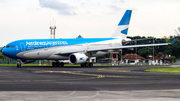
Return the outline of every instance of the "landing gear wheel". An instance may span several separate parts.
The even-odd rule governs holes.
[[[84,62],[85,67],[88,67],[89,65],[90,64],[86,62],[85,64]]]
[[[93,63],[89,63],[89,67],[93,67]]]
[[[81,67],[85,67],[84,63],[81,63]]]
[[[17,63],[17,68],[21,68],[21,63]]]
[[[56,65],[56,63],[54,62],[52,62],[52,66],[55,67]]]
[[[64,67],[64,62],[62,62],[60,63],[61,67]]]
[[[58,62],[56,62],[56,67],[60,67],[60,63]]]

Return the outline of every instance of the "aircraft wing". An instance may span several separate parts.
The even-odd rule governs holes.
[[[142,47],[155,46],[159,46],[171,44],[175,43],[178,39],[179,38],[174,39],[172,42],[168,43],[164,43],[150,44],[137,45],[133,45],[121,46],[107,47],[93,48],[88,49],[84,50],[80,49],[81,50],[72,51],[74,50],[61,52],[59,53],[61,54],[76,53],[77,52],[94,52],[98,51],[111,50],[117,49],[130,48]]]
[[[94,49],[87,49],[87,51],[91,51],[104,50],[110,50],[117,49],[130,48],[143,47],[154,46],[158,46],[167,45],[170,43],[164,43],[160,44],[151,44],[137,45],[132,45],[122,46],[108,47],[101,48],[97,49],[98,48]]]

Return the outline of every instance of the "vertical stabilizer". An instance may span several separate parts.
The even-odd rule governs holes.
[[[127,36],[129,25],[131,16],[132,10],[126,10],[126,11],[123,16],[119,23],[117,28],[115,32],[111,37],[123,37],[123,38]]]

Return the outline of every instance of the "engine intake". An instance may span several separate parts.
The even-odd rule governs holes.
[[[85,54],[81,53],[74,53],[70,55],[69,58],[70,63],[73,64],[85,63],[86,62],[88,58]]]

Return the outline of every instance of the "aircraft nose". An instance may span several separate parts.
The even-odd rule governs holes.
[[[14,50],[12,49],[7,48],[3,48],[2,51],[3,54],[8,57],[13,58],[17,58],[15,52],[14,54]]]
[[[2,49],[2,53],[7,56],[7,49]]]

